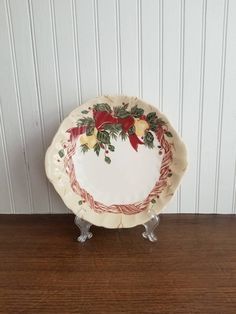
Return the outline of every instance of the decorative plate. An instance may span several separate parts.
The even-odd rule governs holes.
[[[111,228],[123,228],[130,227],[147,222],[153,213],[159,213],[172,197],[187,166],[185,146],[165,116],[153,106],[136,97],[116,96],[103,96],[91,100],[75,109],[62,123],[46,153],[45,165],[47,175],[66,205],[76,215],[95,225]]]

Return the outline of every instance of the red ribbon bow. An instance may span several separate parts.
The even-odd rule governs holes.
[[[130,128],[134,125],[134,119],[131,115],[125,118],[121,118],[113,117],[109,112],[103,111],[98,111],[94,110],[93,112],[93,116],[95,121],[95,127],[99,130],[103,129],[105,124],[121,124],[122,128],[122,129],[126,134]],[[75,141],[79,135],[80,135],[86,132],[86,126],[82,126],[84,127],[75,127],[67,130],[68,133],[70,133],[70,141]],[[134,132],[133,134],[128,134],[130,142],[133,148],[137,151],[139,143],[140,144],[144,144],[137,136]]]
[[[99,130],[100,130],[105,126],[103,125],[110,124],[114,124],[118,123],[117,120],[117,118],[112,116],[109,112],[103,111],[99,111],[93,110],[93,115],[95,122],[95,127]]]

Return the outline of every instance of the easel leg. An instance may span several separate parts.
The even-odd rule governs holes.
[[[94,235],[90,232],[90,228],[92,224],[76,216],[74,221],[77,226],[80,230],[80,235],[77,239],[78,242],[84,242],[88,239],[89,239]]]
[[[143,224],[144,228],[145,226],[145,230],[142,234],[143,237],[150,240],[152,242],[153,242],[157,241],[157,238],[154,232],[159,223],[159,219],[160,219],[158,215],[154,215],[149,221]]]

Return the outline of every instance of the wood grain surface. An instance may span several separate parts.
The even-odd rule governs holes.
[[[120,230],[111,230],[92,226],[94,237],[84,244],[77,243],[76,239],[79,233],[77,227],[73,223],[73,215],[0,215],[0,313],[105,313],[139,313],[143,314],[148,313],[182,313],[221,314],[236,313],[236,216],[194,215],[162,215],[159,229],[157,243],[151,243],[141,237],[142,227]]]

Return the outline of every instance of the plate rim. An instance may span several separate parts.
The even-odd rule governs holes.
[[[97,226],[100,226],[108,228],[128,228],[145,223],[150,219],[153,213],[158,214],[163,210],[172,198],[176,191],[187,168],[187,151],[184,143],[180,136],[175,130],[167,117],[159,109],[140,98],[136,97],[121,95],[102,95],[89,100],[75,108],[61,123],[57,131],[54,136],[52,141],[46,152],[45,159],[45,167],[46,175],[65,204],[75,215],[80,217]],[[71,127],[71,122],[74,122],[76,116],[78,120],[78,114],[85,108],[94,103],[104,102],[104,101],[108,102],[114,101],[122,103],[123,102],[130,102],[137,103],[154,111],[168,124],[168,129],[173,135],[172,141],[175,147],[173,154],[172,166],[171,167],[173,175],[168,180],[169,185],[167,190],[162,194],[158,200],[158,204],[149,204],[146,210],[137,214],[127,215],[120,213],[96,213],[86,202],[79,206],[78,203],[81,198],[72,189],[62,162],[60,164],[55,161],[58,151],[66,137],[66,130]]]

